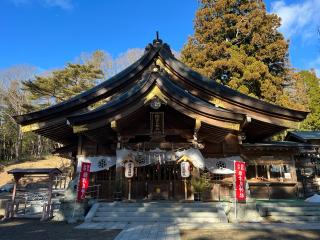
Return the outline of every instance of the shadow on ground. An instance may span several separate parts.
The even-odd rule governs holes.
[[[230,240],[234,239],[239,240],[290,240],[316,240],[320,239],[320,230],[309,230],[287,229],[276,229],[272,230],[268,229],[262,230],[252,230],[248,229],[244,230],[231,230],[227,229],[223,231],[221,230],[187,230],[181,231],[181,239],[184,240],[218,240],[226,239]]]
[[[121,230],[89,230],[75,229],[74,227],[79,224],[74,225],[60,222],[41,222],[38,220],[16,220],[18,219],[0,223],[0,240],[61,240],[85,240],[89,239],[102,240],[112,240],[119,234]]]

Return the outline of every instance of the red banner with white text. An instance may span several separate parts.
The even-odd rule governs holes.
[[[91,163],[86,162],[82,162],[80,174],[78,186],[77,199],[78,202],[83,201],[81,200],[85,199],[85,194],[87,189],[89,185],[89,178]]]
[[[246,182],[245,184],[246,176],[246,169],[245,162],[243,162],[235,161],[234,165],[235,183],[236,200],[239,201],[245,201],[246,199],[246,188],[245,190]]]

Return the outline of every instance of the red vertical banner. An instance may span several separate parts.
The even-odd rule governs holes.
[[[246,185],[245,181],[246,177],[246,169],[245,162],[243,162],[235,161],[234,165],[235,183],[236,200],[239,201],[245,201],[246,199],[246,191],[245,187]]]
[[[85,194],[87,189],[89,185],[89,179],[91,163],[83,162],[82,162],[80,174],[78,186],[77,199],[78,202],[83,201],[81,200],[85,199]]]

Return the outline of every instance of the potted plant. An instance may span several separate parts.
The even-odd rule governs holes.
[[[194,200],[197,201],[201,201],[202,199],[202,193],[211,189],[210,173],[203,173],[198,177],[193,177],[191,181],[191,184],[193,188],[194,194]]]

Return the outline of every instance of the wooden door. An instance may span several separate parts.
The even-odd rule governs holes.
[[[113,195],[115,188],[115,166],[107,170],[100,171],[93,174],[93,185],[99,185],[99,193],[98,198],[101,199],[111,200],[113,199]],[[95,195],[93,196],[98,196],[94,193]]]
[[[132,179],[132,198],[135,199],[162,200],[179,200],[184,199],[184,183],[181,177],[180,169],[180,165],[175,163],[167,163],[159,165],[158,164],[139,167],[135,170],[136,172],[135,176]],[[190,188],[190,179],[187,179],[188,191],[188,197],[191,193]],[[125,189],[125,196],[127,196],[127,191],[128,187],[127,180],[126,178]]]

